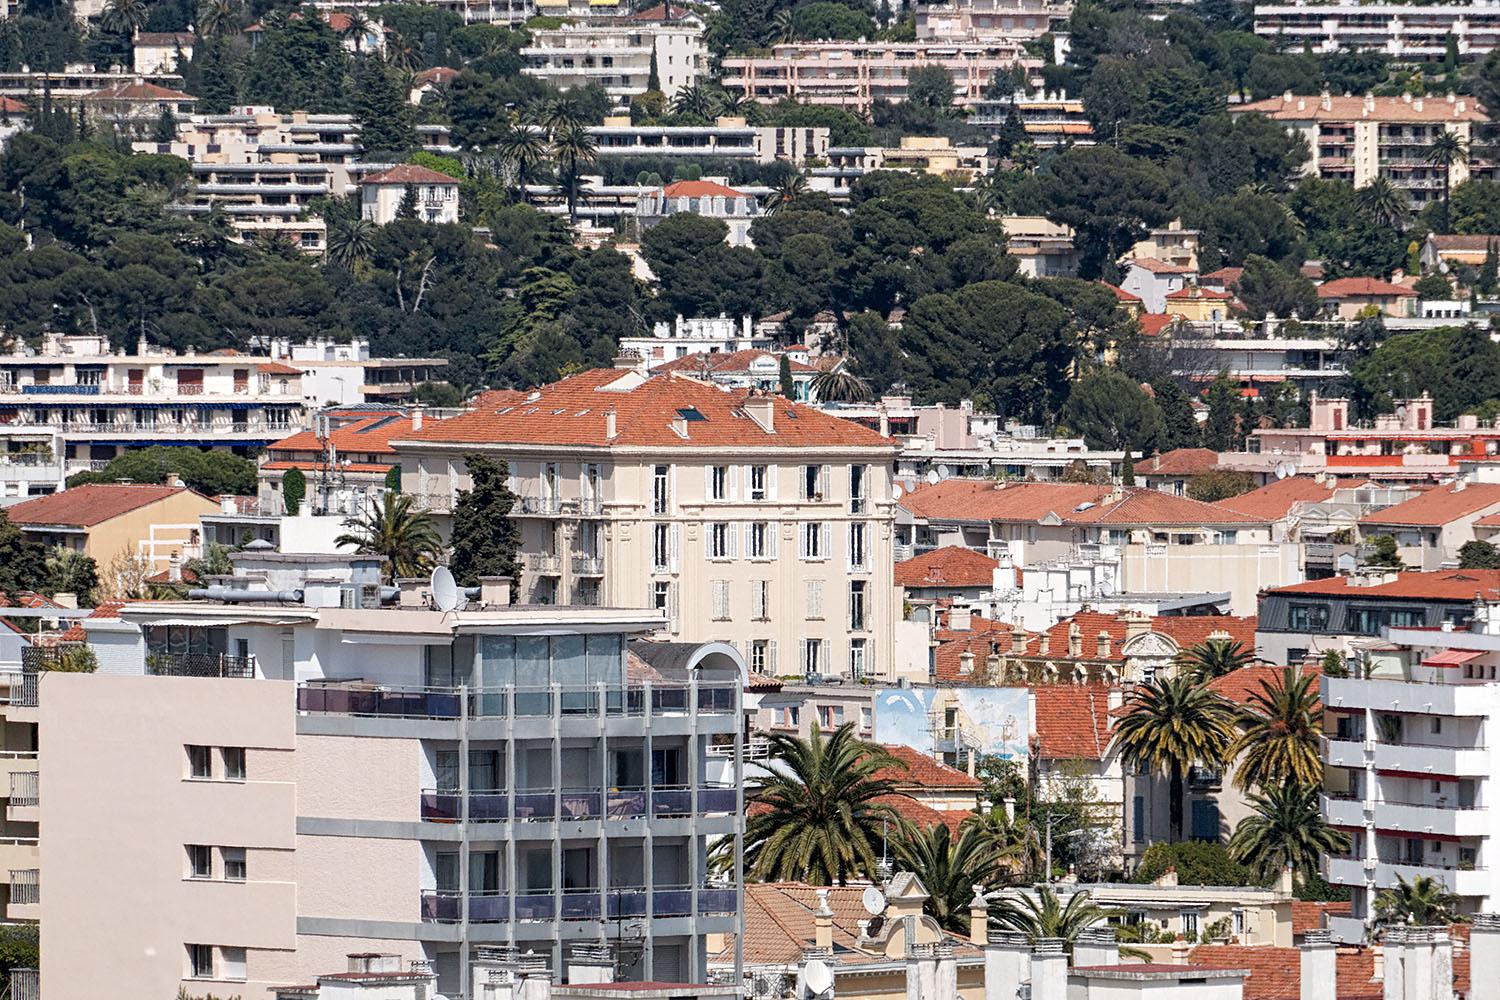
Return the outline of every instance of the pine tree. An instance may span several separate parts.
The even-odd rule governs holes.
[[[1489,241],[1487,245],[1486,254],[1480,269],[1476,285],[1477,291],[1483,295],[1494,295],[1497,289],[1497,284],[1500,284],[1500,256],[1495,241]]]
[[[418,218],[417,207],[417,194],[415,185],[408,183],[405,187],[401,200],[398,206],[395,218],[411,220]]]
[[[463,457],[473,484],[470,490],[460,492],[453,509],[451,569],[461,586],[476,586],[481,576],[509,576],[519,581],[520,569],[517,553],[521,539],[518,524],[511,516],[517,497],[508,485],[509,470],[506,462],[480,453],[467,453]]]
[[[170,144],[176,139],[177,125],[176,118],[170,108],[164,107],[156,124],[153,136],[153,141],[158,144]]]
[[[413,108],[395,75],[374,56],[361,58],[354,77],[354,90],[351,109],[361,126],[360,142],[365,151],[386,150],[401,153],[417,148],[419,144],[413,124]]]
[[[779,374],[780,388],[780,394],[788,400],[795,400],[795,386],[789,356],[782,354],[780,360],[780,370]]]
[[[1121,485],[1125,487],[1134,487],[1136,483],[1133,468],[1133,453],[1128,441],[1125,446],[1124,453],[1120,471]]]
[[[1028,141],[1028,135],[1020,118],[1016,108],[1013,104],[995,141],[995,146],[998,157],[1007,158],[1018,144]]]

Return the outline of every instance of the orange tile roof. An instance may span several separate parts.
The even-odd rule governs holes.
[[[1473,600],[1480,593],[1492,593],[1500,588],[1500,570],[1450,570],[1434,572],[1400,571],[1393,582],[1365,585],[1351,584],[1352,578],[1344,576],[1302,582],[1268,590],[1267,594],[1314,594],[1328,596],[1366,596],[1373,598],[1419,599],[1457,601]]]
[[[487,407],[497,409],[508,406],[512,406],[525,402],[528,394],[524,390],[502,389],[484,390],[467,403],[469,409],[481,409]]]
[[[1034,721],[1038,752],[1043,759],[1073,759],[1102,760],[1112,738],[1113,723],[1109,716],[1109,693],[1122,689],[1107,685],[1093,684],[1049,684],[1036,686],[1031,689],[1034,700]]]
[[[651,369],[653,373],[678,372],[690,375],[703,372],[748,372],[752,363],[764,356],[772,357],[779,364],[781,353],[767,350],[748,349],[740,351],[692,354],[666,362]],[[788,358],[792,372],[813,372],[819,370],[811,365]]]
[[[984,787],[982,782],[963,771],[943,763],[911,747],[893,744],[882,744],[882,749],[906,767],[897,766],[881,768],[872,777],[881,780],[888,780],[898,785],[924,789],[958,790],[978,792]]]
[[[940,823],[948,826],[951,833],[956,834],[964,820],[973,814],[973,810],[940,810],[904,795],[878,796],[874,801],[888,804],[901,818],[923,830],[930,828]]]
[[[1234,297],[1232,294],[1198,286],[1189,286],[1167,294],[1165,298],[1169,300],[1181,300],[1204,299],[1226,300]]]
[[[1249,705],[1252,696],[1265,692],[1262,684],[1277,685],[1282,678],[1284,667],[1264,664],[1254,664],[1210,680],[1208,686],[1222,697],[1238,705]],[[1299,674],[1303,676],[1317,676],[1321,671],[1320,667],[1315,665],[1300,667]]]
[[[1184,321],[1185,317],[1179,314],[1146,314],[1138,319],[1143,336],[1158,336],[1166,329],[1180,321]]]
[[[716,182],[697,180],[695,181],[679,181],[666,185],[662,190],[662,197],[708,197],[719,196],[733,198],[748,197],[743,193]]]
[[[389,442],[410,432],[413,418],[396,410],[366,415],[333,428],[329,439],[337,451],[343,453],[395,454]],[[266,446],[268,454],[273,460],[284,461],[298,453],[321,453],[326,446],[313,431],[305,430]]]
[[[198,100],[195,96],[150,83],[121,83],[84,96],[88,100],[115,100],[141,102],[147,102],[163,100],[178,102]]]
[[[133,602],[127,601],[104,601],[91,611],[87,618],[92,619],[118,619],[121,608]],[[69,642],[83,642],[87,640],[87,632],[81,623],[81,619],[75,619],[68,629],[59,636],[60,641]]]
[[[1097,503],[1110,493],[1110,488],[1084,484],[1000,483],[992,480],[950,479],[934,484],[924,484],[901,496],[900,505],[915,516],[925,518],[951,518],[963,520],[1011,520],[1038,521],[1054,512],[1060,517],[1083,503]]]
[[[23,113],[27,108],[23,102],[8,97],[0,96],[0,112],[7,113]]]
[[[937,586],[966,587],[990,587],[993,582],[993,572],[999,565],[998,561],[971,549],[957,546],[946,546],[895,564],[895,582],[902,587],[923,588]]]
[[[1297,1000],[1300,996],[1300,949],[1290,947],[1227,945],[1208,944],[1195,947],[1188,956],[1191,963],[1216,968],[1234,968],[1250,970],[1243,989],[1244,1000]],[[1382,997],[1383,983],[1373,980],[1373,952],[1367,948],[1339,947],[1336,956],[1336,979],[1332,1000],[1359,1000]]]
[[[1327,109],[1322,107],[1323,95],[1292,95],[1289,101],[1284,95],[1240,105],[1236,112],[1257,112],[1279,120],[1369,121],[1407,122],[1482,121],[1485,116],[1477,102],[1468,99],[1460,112],[1456,101],[1451,103],[1442,96],[1429,96],[1409,101],[1402,97],[1372,98],[1373,109],[1366,111],[1365,97],[1329,95]]]
[[[262,463],[260,469],[268,471],[283,471],[295,468],[305,472],[319,471],[321,464],[318,460],[305,459],[303,460],[287,460]],[[344,473],[382,475],[389,472],[393,464],[340,462],[337,467],[339,471]]]
[[[1199,283],[1219,283],[1228,286],[1236,283],[1242,278],[1244,268],[1240,267],[1225,267],[1200,275]]]
[[[1074,511],[1064,516],[1065,522],[1140,526],[1225,524],[1247,525],[1265,522],[1264,518],[1243,514],[1223,506],[1142,488],[1126,491],[1121,500],[1111,503],[1101,503],[1085,511]]]
[[[1334,492],[1334,487],[1320,483],[1311,477],[1299,476],[1273,481],[1251,492],[1220,501],[1218,505],[1243,513],[1273,520],[1282,518],[1289,513],[1293,505],[1299,502],[1321,502],[1330,499]]]
[[[1178,448],[1158,455],[1135,466],[1136,474],[1158,475],[1189,475],[1215,468],[1219,460],[1219,453],[1211,448]]]
[[[257,373],[262,374],[287,375],[300,375],[304,374],[303,370],[280,362],[270,362],[257,365]]]
[[[1117,295],[1119,299],[1125,302],[1143,302],[1142,298],[1119,287],[1105,282],[1104,285]]]
[[[1351,297],[1369,297],[1414,296],[1413,290],[1369,277],[1347,277],[1331,280],[1317,287],[1318,298],[1331,299]]]
[[[65,525],[85,527],[98,524],[181,493],[192,492],[185,487],[175,486],[134,484],[88,484],[24,501],[6,509],[10,522],[20,525]]]
[[[582,447],[708,447],[781,448],[844,447],[877,450],[893,457],[900,445],[864,426],[779,397],[766,397],[774,411],[770,433],[745,413],[749,393],[723,391],[699,380],[676,374],[649,377],[608,369],[584,371],[536,391],[525,403],[501,407],[479,406],[446,420],[430,421],[399,440],[444,443],[530,444]],[[616,413],[616,436],[606,439],[606,412]],[[688,413],[685,438],[672,426],[683,414]]]
[[[987,659],[993,647],[1003,654],[1012,648],[1012,626],[972,615],[970,631],[956,631],[940,626],[935,633],[936,647],[933,653],[934,668],[938,682],[973,681],[976,674],[982,675],[987,668]],[[973,673],[963,674],[961,658],[966,652],[974,656]]]
[[[408,164],[402,164],[363,178],[359,183],[376,185],[397,184],[437,184],[458,185],[458,179],[423,166]]]
[[[1136,257],[1126,262],[1156,274],[1189,274],[1194,273],[1194,269],[1149,257]]]
[[[1041,635],[1048,636],[1048,659],[1062,661],[1070,660],[1069,641],[1072,626],[1076,625],[1081,643],[1078,659],[1090,660],[1123,661],[1128,613],[1113,614],[1094,611],[1082,611],[1052,625],[1042,633],[1033,633],[1027,640],[1026,656],[1041,656]],[[1168,637],[1183,651],[1212,638],[1224,638],[1241,643],[1248,650],[1254,650],[1257,620],[1256,616],[1155,616],[1150,619],[1149,631]],[[1106,656],[1098,656],[1098,637],[1101,632],[1109,635],[1109,650]]]
[[[1358,524],[1365,525],[1439,526],[1479,512],[1500,503],[1500,484],[1472,483],[1459,490],[1456,483],[1439,486],[1401,503],[1372,513],[1360,518]]]
[[[457,78],[460,74],[459,70],[448,67],[434,67],[415,74],[414,83],[419,86],[429,83],[447,83]]]
[[[1349,916],[1352,911],[1352,905],[1349,901],[1339,902],[1319,902],[1296,900],[1291,903],[1292,911],[1292,930],[1294,934],[1303,933],[1308,930],[1324,929],[1323,917],[1325,913],[1335,916]]]

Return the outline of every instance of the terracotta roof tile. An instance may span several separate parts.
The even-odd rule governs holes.
[[[898,585],[911,588],[922,588],[938,586],[963,587],[991,587],[993,582],[993,572],[999,565],[998,561],[971,549],[957,546],[946,546],[895,564],[895,581]]]
[[[1248,705],[1252,695],[1263,693],[1263,684],[1275,685],[1281,680],[1284,666],[1258,664],[1248,666],[1211,680],[1208,686],[1222,697],[1238,705]],[[1318,666],[1305,666],[1298,671],[1304,676],[1316,676],[1321,672]]]
[[[366,415],[333,428],[328,439],[339,453],[394,454],[390,441],[411,431],[413,418],[398,411]],[[267,446],[268,457],[276,461],[290,461],[296,454],[307,453],[315,455],[321,453],[326,446],[313,431],[302,431]]]
[[[1330,299],[1350,297],[1373,297],[1410,296],[1414,294],[1411,289],[1368,277],[1347,277],[1332,280],[1320,285],[1317,290],[1319,298]]]
[[[1127,262],[1131,265],[1138,266],[1147,271],[1158,274],[1194,274],[1194,269],[1149,257],[1136,257]]]
[[[459,70],[448,67],[434,67],[417,73],[413,79],[415,84],[419,86],[430,83],[446,84],[457,78],[460,74]]]
[[[982,782],[963,771],[945,764],[912,748],[902,745],[883,745],[882,749],[906,767],[887,767],[876,771],[873,777],[900,785],[926,789],[978,791],[984,787]]]
[[[1249,515],[1275,520],[1285,517],[1290,511],[1293,505],[1299,502],[1320,502],[1328,500],[1333,496],[1334,487],[1322,484],[1310,477],[1302,476],[1276,480],[1246,494],[1220,501],[1219,505]]]
[[[1457,102],[1451,103],[1442,96],[1429,95],[1423,99],[1408,101],[1401,97],[1386,97],[1372,98],[1373,108],[1366,109],[1366,98],[1361,96],[1329,96],[1327,109],[1322,106],[1323,97],[1318,94],[1305,95],[1278,96],[1241,105],[1236,109],[1237,113],[1257,112],[1279,120],[1375,121],[1404,122],[1481,121],[1485,116],[1480,106],[1471,99],[1466,101],[1462,111],[1458,110]],[[1246,1000],[1251,1000],[1247,992]]]
[[[1358,523],[1364,525],[1441,526],[1500,504],[1500,484],[1486,483],[1473,483],[1458,489],[1454,483],[1439,486],[1406,501],[1362,517]]]
[[[1238,267],[1224,267],[1213,271],[1200,275],[1199,283],[1220,284],[1226,287],[1235,284],[1242,278],[1244,268]]]
[[[915,516],[926,518],[950,518],[964,520],[1009,520],[1038,521],[1052,513],[1062,516],[1084,503],[1097,503],[1110,493],[1110,488],[1083,484],[999,483],[993,480],[950,479],[935,484],[921,485],[901,498],[900,505]]]
[[[1069,639],[1075,625],[1081,644],[1078,659],[1123,661],[1128,619],[1127,613],[1113,614],[1091,611],[1083,611],[1059,621],[1042,632],[1028,637],[1026,656],[1041,656],[1041,634],[1048,636],[1048,658],[1057,661],[1070,660]],[[1150,619],[1149,631],[1170,638],[1182,651],[1213,638],[1224,638],[1242,643],[1247,650],[1254,650],[1257,617],[1213,616],[1156,616]],[[1098,656],[1098,637],[1102,632],[1109,636],[1108,656]]]
[[[1113,723],[1109,716],[1109,694],[1122,689],[1107,685],[1091,684],[1050,684],[1033,687],[1034,709],[1034,724],[1040,756],[1045,759],[1075,759],[1102,760],[1112,738]]]
[[[1211,448],[1178,448],[1156,456],[1135,466],[1136,474],[1188,475],[1215,468],[1221,455]]]
[[[1142,488],[1126,491],[1122,498],[1112,503],[1101,503],[1085,511],[1075,511],[1063,516],[1065,522],[1138,526],[1223,524],[1246,525],[1261,523],[1266,519],[1239,513],[1221,505],[1208,503]]]
[[[653,373],[677,372],[690,375],[707,372],[745,372],[750,370],[751,364],[761,357],[771,357],[779,365],[781,354],[767,350],[748,349],[740,351],[692,354],[666,362],[651,369]],[[788,358],[792,372],[812,372],[820,370],[811,365]]]
[[[1233,298],[1232,294],[1198,286],[1189,286],[1167,294],[1165,298],[1169,300],[1186,300],[1203,299],[1226,300]]]
[[[1143,302],[1142,298],[1119,287],[1105,282],[1105,286],[1115,293],[1121,301],[1138,303]]]
[[[460,183],[458,179],[423,166],[408,164],[402,164],[363,178],[359,183],[376,185],[395,184],[435,184],[456,185]]]
[[[303,370],[280,362],[274,361],[257,365],[257,373],[262,374],[289,375],[300,375],[304,374]]]
[[[37,524],[54,524],[86,527],[98,524],[181,493],[191,492],[186,487],[176,486],[133,484],[88,484],[24,501],[5,510],[11,522],[18,525]]]
[[[1431,234],[1428,238],[1439,251],[1486,253],[1491,242],[1500,244],[1500,235],[1469,235],[1447,234]]]
[[[970,631],[954,631],[940,626],[934,634],[937,644],[933,654],[936,678],[939,682],[974,681],[977,676],[983,676],[992,646],[1002,653],[1009,652],[1012,647],[1012,626],[972,615]],[[971,674],[962,673],[962,656],[968,652],[975,657]]]
[[[1138,318],[1142,334],[1148,336],[1158,336],[1165,330],[1185,320],[1185,317],[1179,314],[1148,314]]]
[[[86,95],[86,100],[113,100],[144,103],[163,100],[178,102],[198,100],[194,96],[154,84],[142,82],[140,83],[123,83]]]
[[[1292,930],[1294,934],[1303,933],[1308,930],[1324,929],[1323,917],[1325,913],[1336,916],[1348,916],[1352,911],[1352,905],[1349,901],[1339,902],[1319,902],[1296,900],[1291,903],[1292,911]]]
[[[1244,1000],[1297,1000],[1300,996],[1300,950],[1296,948],[1267,946],[1199,945],[1189,955],[1190,962],[1215,968],[1237,968],[1250,970],[1243,989]],[[1359,1000],[1382,997],[1384,983],[1374,979],[1374,958],[1372,949],[1340,946],[1336,954],[1336,979],[1332,1000]]]
[[[1500,588],[1500,570],[1451,570],[1435,572],[1401,571],[1393,582],[1365,585],[1351,584],[1351,578],[1344,576],[1302,582],[1268,590],[1267,594],[1315,594],[1329,596],[1366,596],[1370,598],[1405,598],[1456,601],[1472,600],[1481,593],[1489,594]]]
[[[712,197],[716,196],[730,198],[748,197],[745,193],[715,182],[698,180],[696,181],[679,181],[666,185],[661,192],[663,197]]]

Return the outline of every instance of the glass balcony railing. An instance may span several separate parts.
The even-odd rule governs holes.
[[[508,810],[513,797],[516,821],[549,821],[559,817],[572,820],[607,819],[667,818],[692,814],[692,790],[687,786],[667,786],[648,790],[644,788],[610,788],[607,792],[591,789],[564,789],[558,794],[550,790],[520,791],[512,796],[502,791],[476,791],[469,794],[468,821],[472,823],[507,822],[511,819]],[[420,793],[420,818],[425,821],[445,823],[462,821],[462,797],[458,791],[427,789]],[[698,786],[697,813],[704,815],[727,815],[738,811],[738,790],[729,784],[705,783]]]
[[[596,887],[564,889],[559,893],[548,890],[518,892],[514,897],[514,920],[519,921],[554,921],[610,920],[647,917],[669,918],[693,916],[693,888],[687,884],[664,884],[651,888],[640,886],[618,886],[602,890]],[[420,896],[421,917],[425,922],[457,923],[463,918],[463,896],[458,891],[426,890]],[[507,892],[470,892],[466,903],[469,922],[500,922],[512,919],[511,897]],[[738,888],[705,884],[698,887],[697,912],[699,916],[733,915],[738,912],[740,897]]]
[[[733,714],[738,691],[733,686],[698,687],[650,685],[622,688],[566,689],[558,685],[548,688],[417,688],[374,687],[363,684],[307,683],[298,688],[298,709],[303,713],[441,719],[455,719],[466,713],[471,718],[507,718],[560,716],[672,716]]]

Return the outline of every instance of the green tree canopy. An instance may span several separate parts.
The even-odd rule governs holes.
[[[509,486],[508,464],[504,461],[478,452],[463,455],[472,485],[469,490],[460,491],[453,509],[451,568],[459,584],[465,586],[477,586],[481,576],[510,576],[517,586],[520,580],[520,565],[517,553],[520,542],[520,528],[511,515],[517,498]]]
[[[138,483],[164,483],[168,473],[176,473],[184,485],[208,496],[253,495],[256,491],[256,468],[254,462],[223,450],[201,450],[187,446],[154,445],[116,455],[102,471],[77,473],[67,479],[68,487],[90,483],[111,483],[123,481]]]
[[[1118,371],[1102,370],[1085,376],[1074,382],[1059,416],[1059,421],[1074,433],[1082,436],[1090,449],[1117,450],[1129,445],[1150,452],[1158,448],[1166,431],[1160,410],[1135,382]]]

